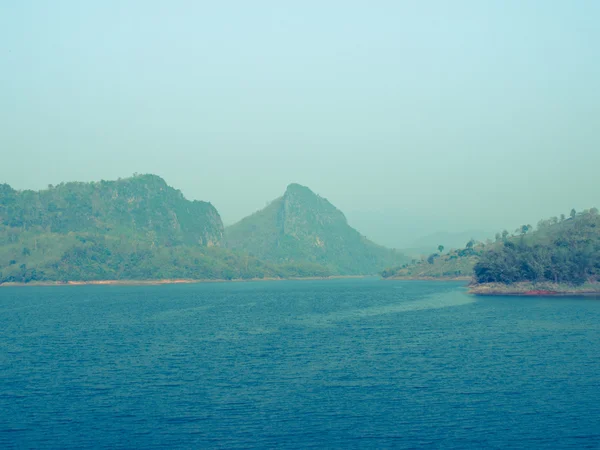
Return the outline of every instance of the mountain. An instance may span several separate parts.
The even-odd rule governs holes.
[[[286,263],[311,263],[326,267],[336,274],[370,274],[375,273],[392,264],[397,264],[407,259],[402,254],[375,244],[348,225],[345,215],[327,200],[313,193],[309,188],[296,184],[290,184],[283,195],[272,202],[265,208],[225,229],[225,241],[228,248],[246,252],[260,259],[279,264]]]
[[[327,267],[309,262],[276,264],[263,261],[245,253],[228,250],[222,246],[224,228],[218,212],[210,203],[185,199],[181,192],[167,185],[165,181],[156,175],[136,175],[131,178],[87,183],[65,183],[39,191],[18,191],[5,184],[0,186],[0,283],[15,282],[19,283],[114,280],[199,279],[244,279],[273,277],[277,278],[319,276],[328,276],[332,273]]]
[[[66,183],[40,191],[16,191],[6,184],[0,186],[0,224],[21,232],[34,231],[64,235],[70,233],[89,233],[114,236],[121,236],[158,245],[196,244],[206,246],[220,245],[223,237],[223,224],[217,211],[210,203],[186,200],[181,192],[167,185],[163,179],[155,175],[137,175],[126,179],[85,183],[76,182]]]

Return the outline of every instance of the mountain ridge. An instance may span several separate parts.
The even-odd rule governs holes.
[[[5,184],[0,189],[0,223],[13,228],[31,229],[62,234],[70,232],[88,232],[100,234],[134,233],[144,240],[149,239],[161,245],[174,245],[180,243],[214,246],[221,244],[224,229],[219,213],[210,202],[187,200],[180,191],[170,187],[160,176],[148,174],[136,176],[112,181],[84,182],[67,182],[38,191],[26,190],[17,191]]]
[[[266,207],[230,226],[225,228],[225,240],[227,248],[245,251],[259,258],[278,263],[294,261],[306,261],[323,265],[330,268],[336,274],[354,274],[364,271],[368,273],[377,273],[386,262],[403,260],[403,255],[373,243],[349,225],[345,215],[325,198],[316,194],[307,187],[296,183],[291,183],[287,187],[283,195],[270,202]]]
[[[281,257],[272,259],[262,258],[262,252],[249,253],[243,249],[225,249],[224,227],[218,212],[210,202],[187,200],[180,191],[170,186],[159,175],[135,175],[129,178],[107,181],[61,183],[38,191],[14,189],[6,184],[0,184],[0,283],[54,282],[116,280],[199,279],[242,279],[324,277],[346,274],[366,274],[364,265],[353,271],[311,257],[311,249],[301,249],[307,237],[318,235],[323,227],[329,229],[337,224],[345,232],[348,226],[345,216],[325,199],[315,195],[307,188],[296,183],[290,184],[283,195],[257,215],[266,215],[266,228],[258,226],[255,233],[268,248],[277,248]],[[285,252],[290,250],[290,241],[303,257],[285,257]],[[274,222],[278,232],[265,242]],[[316,225],[316,231],[306,228],[306,224]],[[338,245],[337,250],[344,254],[344,249]],[[311,244],[319,244],[314,238]]]

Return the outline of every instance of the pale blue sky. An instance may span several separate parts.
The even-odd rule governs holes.
[[[0,2],[0,180],[18,188],[40,188],[63,181],[111,179],[136,173],[158,173],[190,199],[210,200],[229,223],[262,207],[293,182],[305,184],[337,205],[362,232],[387,245],[403,245],[415,235],[437,230],[500,229],[600,203],[600,1],[305,1],[301,2],[227,1],[7,1]]]

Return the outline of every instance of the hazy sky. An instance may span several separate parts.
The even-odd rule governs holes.
[[[0,1],[0,180],[18,188],[40,188],[63,181],[112,179],[138,173],[157,173],[189,198],[212,201],[228,224],[264,206],[265,202],[279,196],[290,182],[304,183],[339,207],[362,232],[387,245],[402,245],[418,235],[438,230],[491,229],[513,226],[600,203],[600,1],[549,1],[272,1],[46,1]]]

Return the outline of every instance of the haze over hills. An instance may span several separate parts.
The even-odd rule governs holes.
[[[457,232],[449,232],[441,231],[423,236],[413,241],[412,247],[419,248],[429,248],[434,251],[439,245],[443,245],[447,249],[455,249],[464,248],[465,244],[471,240],[485,242],[486,239],[492,239],[495,233],[478,230],[467,230],[469,231]]]
[[[291,185],[284,197],[276,201],[263,213],[259,213],[244,221],[260,228],[259,232],[244,235],[244,227],[238,226],[238,239],[230,238],[228,250],[224,245],[224,228],[218,211],[208,202],[188,200],[157,175],[137,175],[113,181],[62,183],[40,191],[18,191],[5,184],[0,186],[0,282],[73,281],[182,278],[197,279],[276,278],[375,273],[385,267],[403,261],[397,253],[371,243],[353,229],[347,226],[344,215],[325,200],[300,185]],[[265,218],[256,224],[255,217]]]
[[[379,246],[370,241],[349,225],[344,214],[328,201],[312,192],[309,188],[296,184],[290,184],[282,197],[276,199],[263,209],[233,225],[226,228],[225,235],[227,248],[242,250],[258,258],[277,263],[287,263],[295,261],[307,261],[328,267],[335,273],[350,274],[376,273],[391,263],[395,264],[407,260],[405,256],[396,251]]]
[[[219,279],[280,278],[343,275],[364,275],[382,272],[385,277],[473,277],[480,283],[550,282],[568,284],[596,283],[600,272],[600,221],[597,208],[540,221],[535,232],[530,225],[524,225],[511,234],[507,231],[495,234],[495,242],[484,243],[476,241],[473,231],[466,234],[435,234],[416,242],[443,245],[423,258],[410,259],[402,253],[375,244],[349,225],[345,215],[326,199],[298,184],[290,184],[283,195],[261,210],[224,229],[219,212],[209,202],[188,200],[157,175],[136,175],[130,178],[86,183],[64,183],[39,191],[18,191],[5,184],[0,186],[0,282],[121,280],[190,279]],[[452,250],[452,244],[465,239],[468,234],[467,244]]]
[[[154,175],[136,175],[131,178],[87,183],[65,183],[39,191],[17,191],[5,184],[0,187],[0,282],[61,281],[82,281],[116,279],[206,278],[225,278],[263,276],[276,276],[276,270],[252,259],[232,254],[220,248],[223,235],[223,227],[219,214],[209,202],[187,201],[179,191],[168,186],[164,180]]]
[[[124,236],[156,245],[196,244],[206,246],[220,245],[223,235],[223,225],[217,210],[208,202],[186,200],[181,192],[171,187],[161,178],[155,175],[139,175],[131,178],[87,183],[75,182],[64,183],[39,191],[17,191],[6,185],[0,186],[0,220],[5,226],[24,231],[33,230],[46,233],[66,234],[71,233],[93,233],[117,237]]]
[[[413,260],[411,264],[406,264],[383,272],[384,277],[413,278],[472,277],[476,284],[476,289],[486,289],[483,285],[492,284],[502,285],[498,290],[512,289],[516,292],[522,288],[516,287],[512,288],[501,287],[525,283],[541,284],[552,283],[552,289],[572,289],[568,286],[579,286],[589,283],[595,284],[593,290],[598,291],[597,283],[600,277],[600,216],[596,207],[578,213],[572,209],[570,217],[562,216],[539,221],[535,231],[531,225],[523,225],[512,234],[505,230],[495,235],[495,242],[484,244],[470,240],[464,248],[448,251],[442,247],[425,258]]]
[[[472,238],[483,241],[488,238],[493,238],[495,230],[506,226],[510,229],[519,224],[520,219],[513,225],[512,220],[507,223],[503,220],[491,224],[463,215],[464,206],[458,202],[454,204],[456,209],[454,213],[448,212],[436,212],[423,207],[416,210],[405,207],[403,203],[410,203],[413,199],[408,196],[401,200],[397,199],[397,204],[388,206],[384,208],[368,208],[345,207],[342,202],[339,206],[344,212],[350,224],[378,244],[391,248],[395,248],[406,254],[408,250],[418,254],[429,253],[442,244],[450,248],[461,248]],[[438,242],[441,237],[442,241]]]
[[[406,248],[402,248],[403,252],[409,255],[414,256],[428,255],[436,251],[439,245],[443,245],[446,250],[457,249],[464,248],[469,241],[483,242],[494,237],[494,232],[487,232],[480,230],[472,230],[461,232],[445,232],[443,231],[432,233],[414,240],[410,246]]]

